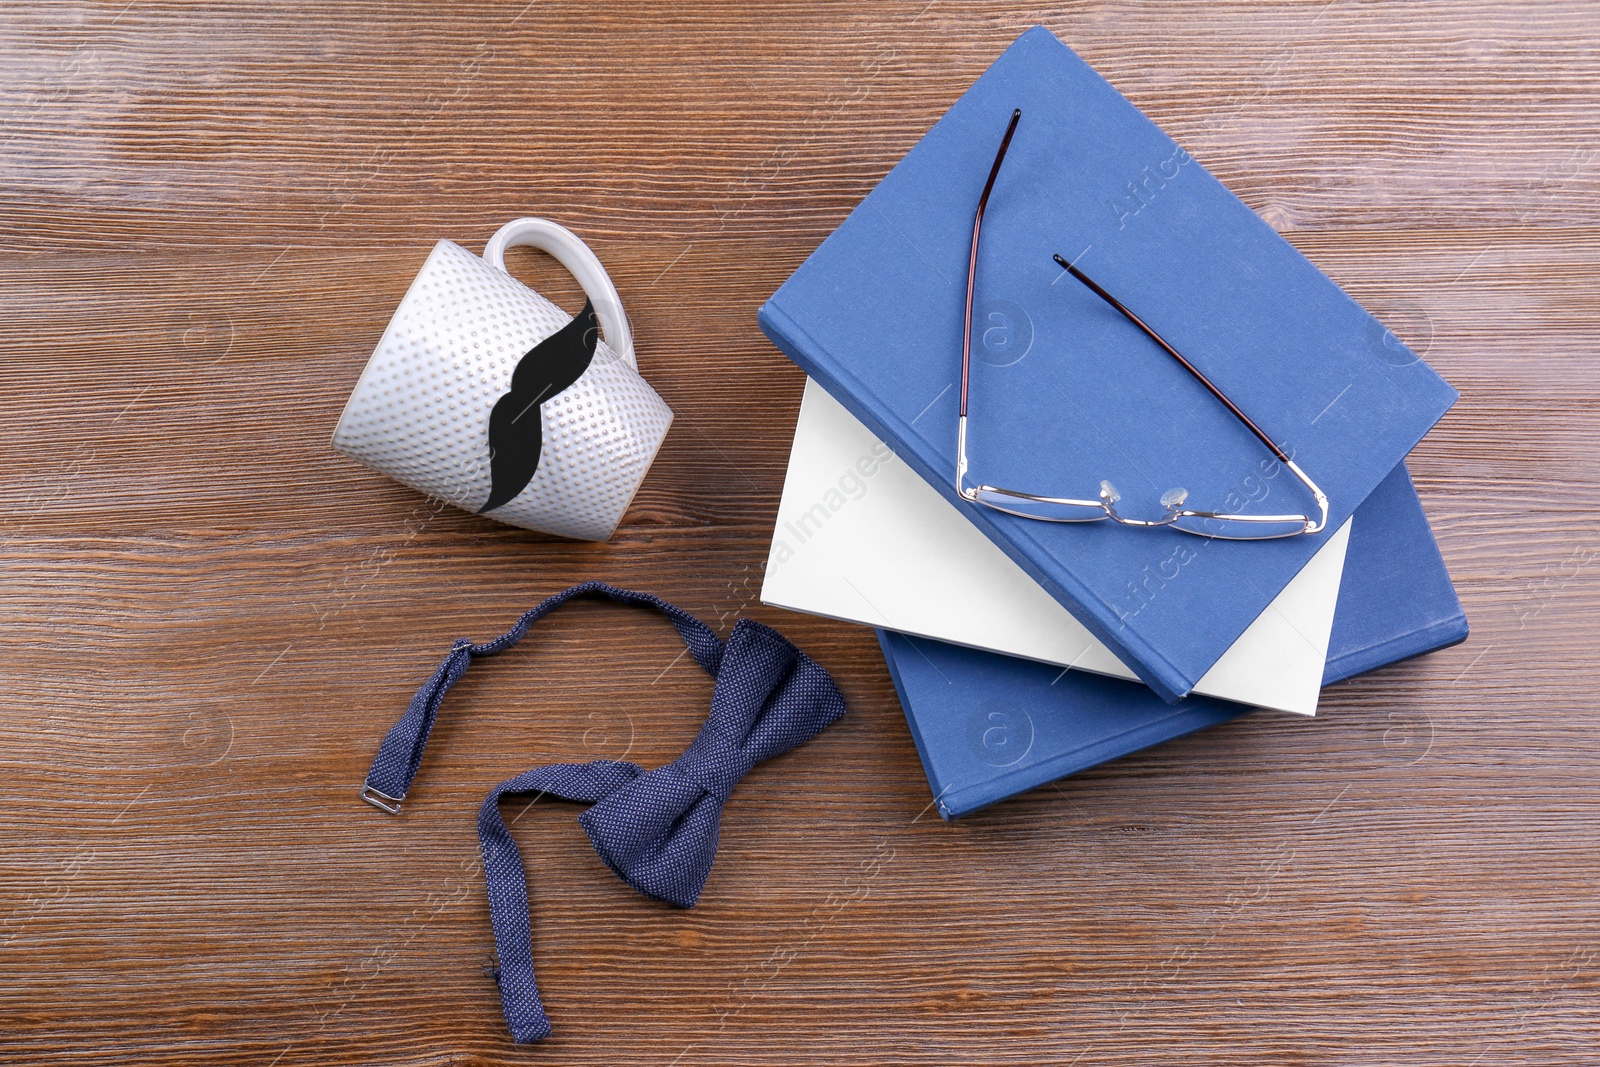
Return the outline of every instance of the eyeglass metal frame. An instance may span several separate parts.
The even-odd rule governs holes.
[[[1029,519],[1057,522],[1091,522],[1109,519],[1121,525],[1137,527],[1167,527],[1198,536],[1232,540],[1261,540],[1320,533],[1328,523],[1329,499],[1284,451],[1212,382],[1149,325],[1059,253],[1052,257],[1061,267],[1136,326],[1202,384],[1299,480],[1316,502],[1320,515],[1262,515],[1238,514],[1184,508],[1188,493],[1182,489],[1169,490],[1160,500],[1167,513],[1159,519],[1142,519],[1121,515],[1115,507],[1121,496],[1109,481],[1102,481],[1098,500],[1045,496],[983,484],[968,488],[967,429],[974,291],[981,230],[987,203],[1021,116],[1021,108],[1014,111],[977,204],[969,258],[963,336],[955,488],[963,500]],[[1187,519],[1267,526],[1300,523],[1302,528],[1253,536],[1210,532],[1175,524]],[[1099,515],[1077,517],[1064,515],[1056,516],[1018,510],[1026,505],[1099,510]],[[1015,508],[1003,506],[1014,499]]]

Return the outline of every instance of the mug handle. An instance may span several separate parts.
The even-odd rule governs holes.
[[[550,254],[575,277],[595,308],[606,343],[637,372],[638,368],[631,337],[631,330],[615,287],[598,258],[586,244],[568,229],[546,218],[526,217],[508,222],[493,235],[486,245],[482,258],[493,267],[505,272],[504,251],[512,246],[530,246]]]

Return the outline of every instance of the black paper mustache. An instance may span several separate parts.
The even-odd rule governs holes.
[[[580,378],[592,361],[598,338],[598,320],[590,301],[586,301],[581,311],[567,324],[535,346],[520,359],[512,375],[510,390],[497,400],[490,413],[488,429],[492,481],[489,499],[477,512],[482,515],[511,501],[525,488],[537,470],[542,450],[542,403],[560,394]]]

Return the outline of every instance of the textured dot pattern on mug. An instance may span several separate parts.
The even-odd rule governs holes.
[[[487,502],[491,489],[487,428],[491,408],[507,391],[520,358],[572,319],[567,312],[458,245],[443,240],[436,246],[380,342],[356,392],[336,442],[344,450],[413,488],[473,511]],[[673,416],[652,388],[602,339],[587,370],[572,386],[541,404],[544,446],[536,474],[514,499],[489,514],[500,521],[570,537],[604,540],[620,519]]]

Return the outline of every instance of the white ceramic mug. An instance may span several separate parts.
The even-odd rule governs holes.
[[[451,241],[438,241],[397,309],[348,401],[332,439],[335,449],[425,494],[512,525],[574,538],[603,541],[613,534],[672,422],[672,412],[637,371],[630,331],[615,288],[594,253],[570,231],[546,219],[526,218],[508,223],[491,238],[481,259]],[[570,315],[504,271],[504,250],[526,244],[549,252],[579,279],[594,317]],[[577,378],[546,370],[546,366],[568,367]]]

